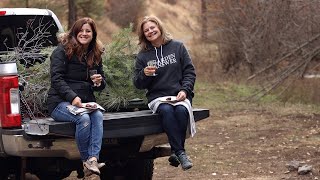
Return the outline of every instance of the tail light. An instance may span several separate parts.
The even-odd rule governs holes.
[[[0,11],[0,16],[6,15],[6,11]]]
[[[8,72],[8,69],[3,70],[1,67],[2,64],[0,64],[0,127],[4,128],[21,127],[20,102],[19,89],[18,76],[16,75],[10,75],[5,73]]]

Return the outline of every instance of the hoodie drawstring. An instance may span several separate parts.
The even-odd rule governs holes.
[[[163,58],[164,60],[163,55],[162,45],[160,46],[161,60],[161,64],[163,64]],[[160,60],[157,54],[157,49],[155,46],[154,48],[156,52],[155,52],[157,59],[157,64],[160,65]]]

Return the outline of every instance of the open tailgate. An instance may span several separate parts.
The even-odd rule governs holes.
[[[141,110],[143,111],[127,112],[122,112],[104,113],[104,131],[103,138],[117,138],[139,136],[161,133],[163,132],[162,126],[158,114],[152,114],[151,110]],[[26,134],[33,135],[41,136],[50,135],[61,136],[74,137],[75,129],[75,124],[70,122],[57,122],[50,118],[43,119],[37,119],[28,121],[23,124],[23,128]],[[209,109],[193,109],[195,121],[198,121],[209,117]]]

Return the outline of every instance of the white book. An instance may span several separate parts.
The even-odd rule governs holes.
[[[83,106],[81,107],[77,107],[72,105],[68,105],[67,108],[69,111],[71,113],[75,115],[81,114],[80,115],[87,113],[90,113],[94,111],[100,109],[98,110],[105,111],[105,109],[97,103],[93,102],[89,102],[87,103],[82,103]]]

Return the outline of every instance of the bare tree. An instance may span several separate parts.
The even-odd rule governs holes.
[[[137,24],[137,19],[146,13],[142,11],[146,8],[144,8],[145,2],[144,0],[138,0],[134,1],[130,0],[125,0],[121,3],[120,4],[118,0],[108,0],[106,4],[106,11],[107,11],[106,15],[114,22],[121,27],[127,27],[132,23]],[[133,31],[135,30],[134,28]]]
[[[207,17],[207,4],[206,0],[201,0],[201,16],[202,20],[201,25],[202,26],[201,31],[201,38],[203,41],[207,41],[208,38],[207,33],[208,26]]]
[[[36,17],[32,19],[29,19],[25,28],[19,27],[15,35],[17,40],[17,44],[8,46],[6,41],[9,39],[4,39],[3,43],[9,53],[4,55],[5,56],[4,61],[20,61],[20,63],[27,67],[32,64],[42,59],[45,58],[40,52],[43,48],[45,46],[52,44],[51,40],[56,37],[52,37],[52,33],[49,31],[53,28],[54,24],[50,21],[44,21],[44,17]]]
[[[25,86],[24,91],[21,92],[22,111],[31,118],[35,116],[45,116],[46,107],[44,106],[49,85],[49,64],[48,55],[52,53],[53,47],[49,48],[47,47],[56,43],[51,41],[55,36],[53,29],[55,29],[54,24],[43,17],[36,16],[36,17],[29,19],[25,27],[18,27],[15,34],[17,43],[15,44],[7,45],[7,38],[2,41],[7,51],[3,54],[1,54],[1,61],[17,62],[19,73],[19,82]]]
[[[240,1],[226,0],[220,0],[216,1],[208,1],[207,7],[208,28],[208,32],[216,32],[208,35],[209,40],[218,44],[220,55],[220,61],[226,73],[241,73],[240,69],[245,68],[250,76],[250,79],[257,78],[264,88],[260,95],[262,96],[280,85],[285,81],[289,79],[301,78],[304,74],[313,70],[313,67],[319,67],[319,62],[315,60],[319,54],[320,36],[320,27],[319,23],[320,17],[320,12],[315,10],[320,7],[320,1],[307,0],[303,1],[288,0],[286,1],[270,0],[266,1],[262,0],[257,1],[245,0]]]
[[[68,16],[68,29],[71,29],[72,25],[73,25],[77,18],[76,7],[74,0],[68,0],[68,7],[69,11]]]
[[[59,19],[68,22],[68,28],[72,27],[71,26],[75,21],[78,17],[90,17],[96,19],[103,15],[104,15],[105,11],[104,10],[104,0],[94,0],[96,1],[88,0],[57,0],[51,1],[45,0],[47,1],[41,0],[12,0],[7,2],[6,3],[5,1],[4,6],[9,7],[28,7],[43,8],[52,10],[58,16],[60,16]],[[63,15],[65,14],[69,14],[67,16]]]

